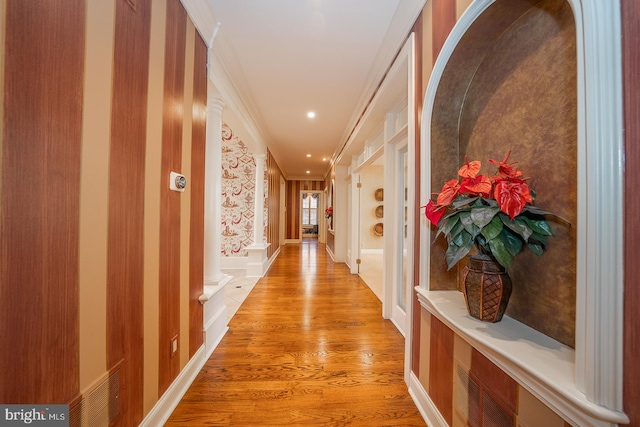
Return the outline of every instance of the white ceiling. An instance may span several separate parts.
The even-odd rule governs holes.
[[[331,161],[339,155],[358,119],[402,44],[422,7],[424,0],[206,0],[207,8],[203,7],[202,0],[182,0],[203,37],[209,43],[214,39],[212,53],[222,65],[212,76],[224,73],[238,100],[226,104],[244,111],[236,112],[249,117],[256,138],[269,148],[287,179],[324,179],[331,166]],[[306,118],[309,111],[317,113],[314,119]]]

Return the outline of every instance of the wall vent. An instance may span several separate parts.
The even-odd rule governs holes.
[[[508,411],[492,397],[489,390],[483,385],[475,381],[465,370],[461,365],[457,365],[456,373],[455,396],[455,409],[457,413],[465,422],[469,427],[514,427],[514,415]]]
[[[120,368],[114,370],[102,381],[93,388],[83,394],[79,402],[71,407],[69,415],[70,420],[69,427],[108,427],[120,414],[119,394],[120,386]]]

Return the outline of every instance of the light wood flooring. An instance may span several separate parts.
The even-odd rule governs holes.
[[[390,321],[381,318],[381,303],[357,275],[350,275],[345,264],[336,264],[327,256],[324,244],[318,244],[316,239],[309,239],[300,244],[286,244],[264,279],[260,279],[229,323],[229,330],[168,421],[165,426],[209,426],[213,425],[252,426],[420,426],[426,425],[408,393],[403,377],[403,361],[404,339]]]

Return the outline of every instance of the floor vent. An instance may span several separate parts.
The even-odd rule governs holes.
[[[70,417],[70,427],[107,427],[117,418],[120,413],[119,397],[120,383],[120,369],[116,369],[106,378],[94,388],[84,394],[81,399],[77,404],[70,408],[69,419]]]

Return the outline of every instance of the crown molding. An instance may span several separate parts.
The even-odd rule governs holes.
[[[424,7],[427,0],[401,0],[388,29],[378,53],[366,78],[361,94],[356,103],[353,113],[343,134],[340,139],[340,144],[332,156],[332,162],[336,160],[347,143],[352,133],[384,78],[404,44],[417,19]]]

